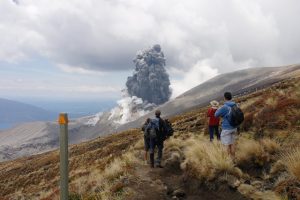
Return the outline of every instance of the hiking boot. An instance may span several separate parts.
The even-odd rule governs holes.
[[[159,168],[165,168],[160,164],[156,164],[156,167]]]

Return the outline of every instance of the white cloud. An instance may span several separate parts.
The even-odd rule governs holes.
[[[205,62],[197,62],[189,71],[185,72],[176,70],[174,73],[181,73],[185,76],[181,79],[174,80],[171,82],[172,94],[172,98],[174,98],[178,96],[188,90],[196,86],[213,77],[217,75],[218,75],[218,70],[216,69],[211,68],[210,66],[205,64]]]
[[[272,66],[296,63],[300,61],[298,53],[300,49],[300,27],[297,20],[300,12],[300,0],[283,1],[279,0],[226,0],[191,0],[187,1],[177,0],[166,0],[162,1],[146,0],[142,1],[134,0],[74,0],[70,1],[66,0],[57,1],[47,0],[40,1],[30,0],[17,0],[18,4],[8,0],[2,0],[0,4],[0,61],[15,62],[22,62],[35,56],[43,57],[57,65],[63,72],[88,75],[94,74],[93,69],[98,71],[101,76],[103,72],[133,69],[132,59],[137,51],[155,43],[160,43],[167,59],[167,65],[180,72],[175,79],[171,76],[175,96],[218,73],[223,73],[247,67]],[[93,91],[101,91],[101,88],[94,88]]]
[[[182,68],[188,68],[198,61],[210,59],[216,54],[231,55],[235,64],[252,59],[255,66],[278,65],[299,62],[299,59],[295,52],[300,49],[300,29],[296,20],[300,11],[300,3],[296,0],[287,1],[283,4],[280,0],[272,1],[247,0],[243,1],[231,0],[226,1],[214,0],[192,1],[170,0],[160,1],[146,0],[142,2],[134,0],[117,0],[111,1],[99,0],[75,0],[71,2],[66,0],[58,1],[45,0],[41,1],[27,0],[19,0],[17,5],[11,1],[0,1],[0,8],[1,17],[0,22],[1,37],[0,60],[18,61],[35,54],[44,56],[60,64],[71,66],[83,66],[88,69],[111,70],[127,69],[132,67],[131,59],[137,50],[156,43],[161,43],[170,65]],[[226,68],[218,66],[210,66],[222,72],[236,69],[240,66],[233,65]]]
[[[83,67],[75,66],[71,66],[64,64],[58,64],[57,67],[64,72],[73,74],[73,73],[77,74],[90,75],[96,75],[101,76],[105,74],[105,73],[100,71],[94,70],[89,70]]]

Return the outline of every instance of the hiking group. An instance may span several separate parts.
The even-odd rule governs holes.
[[[211,108],[208,109],[207,116],[209,119],[208,126],[210,138],[211,142],[214,138],[214,134],[216,134],[218,140],[220,140],[223,145],[227,146],[228,153],[233,157],[235,156],[235,144],[236,134],[239,128],[239,125],[243,122],[244,118],[244,114],[238,106],[232,99],[232,94],[229,92],[224,92],[224,105],[220,107],[218,102],[214,100],[214,101],[210,102]],[[219,127],[220,118],[222,118],[221,128],[221,132],[220,134]]]
[[[238,106],[232,99],[232,94],[229,92],[224,92],[224,105],[220,107],[218,102],[214,100],[210,102],[211,106],[207,111],[208,123],[208,127],[210,140],[212,143],[215,133],[218,140],[220,140],[223,145],[225,145],[230,156],[234,158],[235,154],[235,147],[234,145],[236,136],[239,126],[244,120],[244,114]],[[156,109],[155,114],[155,118],[153,119],[148,118],[143,125],[142,130],[144,133],[144,141],[145,151],[144,158],[147,165],[148,158],[148,152],[150,152],[150,164],[151,168],[157,167],[162,168],[161,162],[162,158],[164,145],[164,141],[168,138],[173,135],[173,129],[170,122],[161,118],[161,111]],[[157,147],[157,156],[156,163],[154,157],[155,149]],[[219,130],[220,118],[222,118],[221,127],[221,131]]]
[[[161,115],[161,111],[156,109],[155,114],[155,118],[153,119],[148,118],[144,124],[142,128],[144,135],[145,155],[144,154],[145,160],[146,163],[148,159],[148,150],[150,153],[150,164],[151,168],[157,167],[162,168],[161,162],[162,158],[163,151],[164,145],[164,141],[173,134],[173,130],[171,124],[168,120],[168,119],[164,120],[160,117]],[[158,150],[156,162],[153,161],[155,160],[154,155],[156,146]]]

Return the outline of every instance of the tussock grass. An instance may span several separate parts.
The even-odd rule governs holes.
[[[273,97],[270,97],[265,100],[265,104],[269,105],[271,108],[275,108],[277,105],[278,101],[276,97],[272,96]]]
[[[239,165],[245,167],[249,167],[252,165],[262,166],[269,161],[269,157],[268,155],[264,150],[263,146],[257,141],[251,139],[247,139],[241,138],[238,141],[236,155],[236,160],[238,164]]]
[[[285,171],[286,169],[286,167],[283,161],[281,160],[276,161],[273,165],[272,165],[270,170],[270,174],[274,174],[278,173],[282,171]]]
[[[260,141],[262,145],[265,150],[266,151],[271,154],[273,154],[279,151],[280,147],[280,144],[276,141],[269,138],[264,138],[260,140]]]
[[[87,199],[91,200],[104,199],[110,200],[111,199],[123,199],[127,195],[131,194],[130,189],[126,188],[126,183],[130,179],[133,169],[133,167],[138,161],[133,152],[128,152],[122,156],[113,160],[103,171],[95,169],[93,169],[89,175],[81,177],[75,180],[71,185],[72,190],[83,200]]]
[[[297,148],[287,153],[282,156],[282,159],[287,167],[289,173],[296,177],[299,181],[300,179],[300,147]]]
[[[248,99],[240,104],[241,109],[244,110],[248,110],[250,106],[251,108],[253,105],[260,97],[253,97],[255,98]]]
[[[186,144],[186,141],[181,140],[183,139],[175,138],[171,138],[165,142],[165,146],[166,146],[165,150],[164,150],[167,154],[171,152],[175,152],[182,153],[182,150]]]
[[[181,168],[186,171],[190,175],[196,177],[201,180],[211,180],[215,178],[218,174],[223,173],[228,173],[233,174],[237,176],[242,176],[242,172],[238,169],[234,167],[233,162],[231,158],[228,154],[225,148],[221,143],[217,142],[210,143],[202,137],[193,137],[187,141],[187,146],[184,152],[185,157],[185,161],[181,164]]]
[[[266,190],[268,191],[258,191],[254,186],[246,184],[242,184],[238,187],[238,191],[245,196],[251,199],[258,200],[281,200],[281,199],[277,194],[272,191]]]
[[[140,150],[144,149],[144,141],[145,140],[141,139],[140,140],[139,139],[133,147],[134,150]]]

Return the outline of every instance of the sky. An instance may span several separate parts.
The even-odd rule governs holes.
[[[117,99],[121,97],[121,90],[125,88],[125,83],[128,76],[132,74],[134,67],[132,60],[138,51],[149,47],[155,44],[160,44],[166,57],[166,70],[170,75],[173,98],[185,91],[219,74],[252,67],[262,67],[288,65],[300,62],[300,29],[299,22],[300,0],[189,0],[185,1],[179,0],[69,0],[0,0],[0,98],[18,99],[27,98],[63,100]]]

